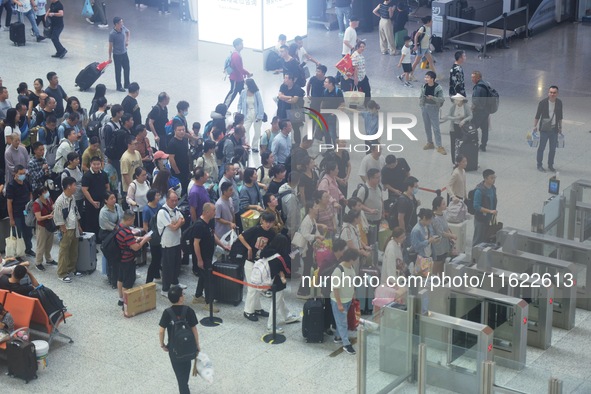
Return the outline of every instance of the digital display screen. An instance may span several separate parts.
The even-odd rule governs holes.
[[[560,181],[556,179],[552,178],[549,180],[548,193],[555,195],[558,195],[559,193],[560,185]]]

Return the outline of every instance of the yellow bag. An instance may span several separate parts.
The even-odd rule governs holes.
[[[428,60],[423,60],[420,65],[420,68],[423,69],[430,69]]]
[[[250,228],[255,227],[259,222],[260,212],[253,210],[249,210],[244,213],[241,216],[243,231],[245,231]]]

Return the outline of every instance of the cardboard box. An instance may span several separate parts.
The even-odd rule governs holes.
[[[156,284],[152,282],[152,283],[142,285],[125,291],[124,294],[124,317],[132,317],[139,314],[156,308]]]

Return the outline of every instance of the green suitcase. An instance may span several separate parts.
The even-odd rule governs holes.
[[[404,46],[404,37],[408,35],[408,30],[406,29],[404,29],[395,33],[395,41],[396,49],[399,50]]]

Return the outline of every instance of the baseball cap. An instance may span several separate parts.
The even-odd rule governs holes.
[[[154,160],[162,159],[166,159],[170,156],[169,155],[162,151],[156,151],[154,154]]]

